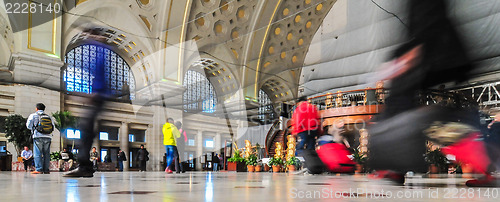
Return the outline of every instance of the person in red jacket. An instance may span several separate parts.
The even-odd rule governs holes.
[[[305,96],[299,98],[297,105],[292,117],[292,135],[295,135],[299,137],[297,146],[296,151],[297,156],[302,156],[304,150],[315,150],[315,138],[319,133],[320,127],[320,123],[319,114],[317,108],[313,105],[307,102],[307,98]]]

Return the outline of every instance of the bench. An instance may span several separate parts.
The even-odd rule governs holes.
[[[116,163],[103,162],[99,162],[97,163],[98,171],[116,171]]]

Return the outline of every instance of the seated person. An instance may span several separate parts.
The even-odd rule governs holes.
[[[94,171],[96,171],[98,166],[97,165],[99,157],[99,153],[96,151],[96,147],[93,147],[91,152],[90,155],[90,160],[92,163]]]
[[[21,152],[21,156],[23,161],[25,171],[28,172],[28,170],[29,166],[33,165],[33,154],[31,150],[29,150],[28,146],[24,146],[24,150]]]
[[[68,162],[69,164],[69,169],[72,170],[73,164],[73,158],[74,158],[72,153],[68,151],[67,150],[65,147],[61,153],[61,158],[58,163],[59,163],[59,171],[62,172],[64,171],[64,162]]]
[[[109,163],[113,162],[112,161],[111,156],[110,157],[109,153],[107,153],[104,159],[104,162]]]

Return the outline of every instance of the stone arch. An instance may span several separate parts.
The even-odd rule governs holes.
[[[235,75],[229,66],[217,59],[205,57],[194,61],[190,63],[189,68],[188,67],[184,73],[184,75],[187,71],[192,70],[197,71],[205,75],[214,87],[217,93],[219,100],[223,101],[228,99],[236,95],[240,88],[239,82]]]

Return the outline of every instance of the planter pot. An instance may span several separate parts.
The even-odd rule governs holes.
[[[263,168],[264,170],[264,172],[268,172],[270,169],[269,165],[265,164]]]
[[[470,174],[474,172],[474,171],[473,167],[469,164],[464,164],[460,167],[462,168],[462,173],[465,174]]]
[[[255,166],[255,172],[261,172],[262,168],[262,166],[258,165],[259,166]]]
[[[273,172],[280,172],[281,166],[277,165],[279,166],[273,165],[272,168]]]
[[[247,168],[248,172],[254,172],[255,170],[255,166],[251,165],[247,165]]]
[[[228,171],[246,172],[244,171],[246,171],[246,167],[244,162],[228,162]]]
[[[438,174],[440,170],[439,167],[433,164],[431,164],[429,168],[429,172],[432,174]]]
[[[296,171],[296,169],[295,165],[288,165],[287,168],[288,166],[288,171],[291,172]]]
[[[363,165],[361,164],[356,163],[355,166],[355,173],[363,173],[364,169]]]

